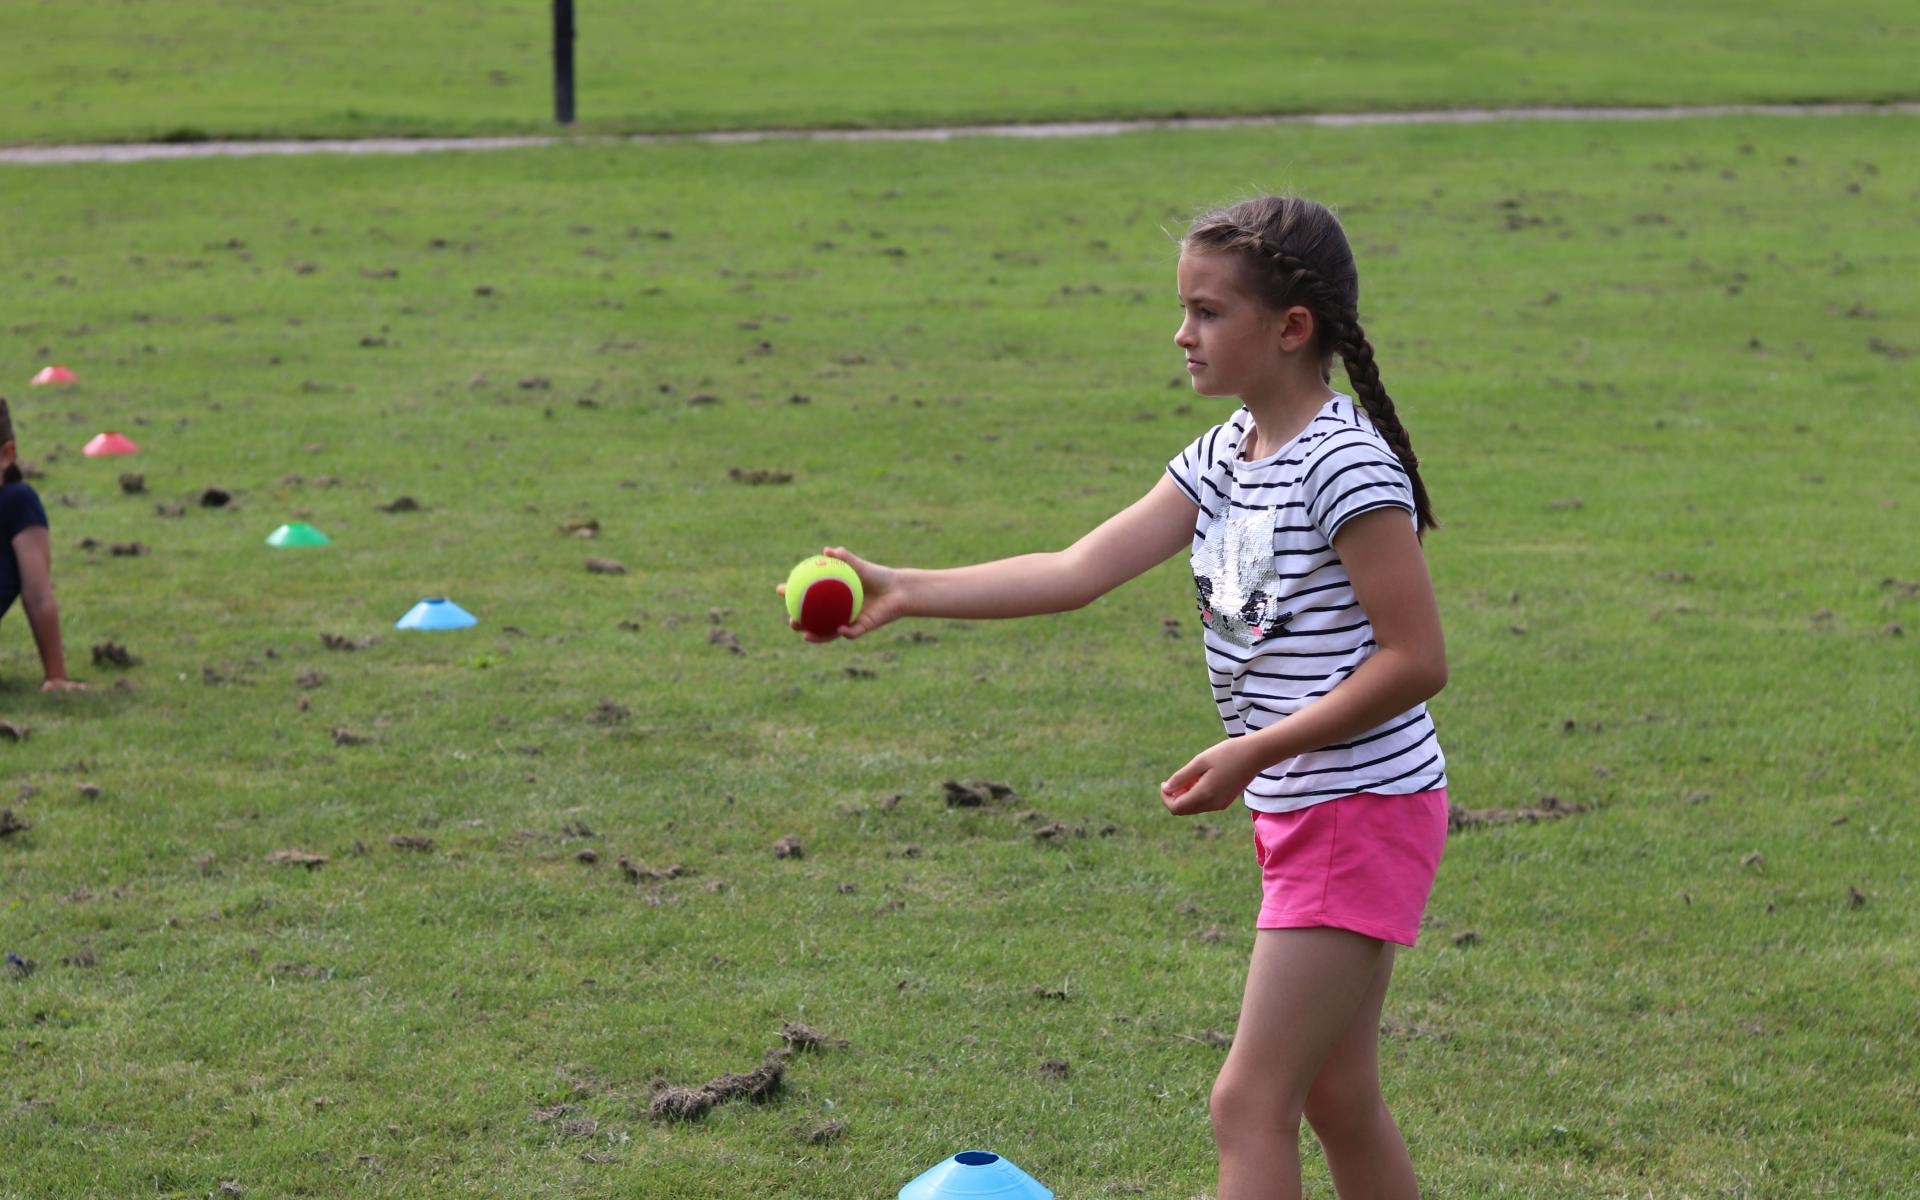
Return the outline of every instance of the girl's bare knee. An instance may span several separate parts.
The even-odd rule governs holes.
[[[1216,1080],[1210,1096],[1209,1111],[1216,1142],[1222,1147],[1238,1141],[1291,1135],[1297,1137],[1302,1116],[1302,1106],[1268,1081],[1251,1080],[1223,1071]]]

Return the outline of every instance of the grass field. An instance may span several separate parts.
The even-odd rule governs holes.
[[[1725,1],[1679,5],[1633,0],[1611,5],[1364,3],[1313,5],[1227,0],[1195,8],[1161,2],[944,0],[889,7],[850,0],[670,5],[582,1],[578,6],[578,129],[597,133],[781,126],[870,125],[1537,104],[1683,104],[1750,101],[1877,101],[1919,98],[1920,20],[1905,0],[1853,0],[1821,6]],[[310,4],[286,0],[15,0],[0,17],[0,34],[13,50],[1,64],[0,143],[223,137],[300,137],[534,132],[552,129],[551,8],[545,3]]]
[[[1459,803],[1508,809],[1558,795],[1583,815],[1454,836],[1420,947],[1401,956],[1383,1049],[1388,1092],[1432,1196],[1899,1196],[1920,1170],[1916,1133],[1915,540],[1916,167],[1906,118],[1155,134],[1063,144],[577,147],[514,154],[17,169],[1,175],[0,373],[51,516],[69,653],[94,693],[45,698],[18,610],[0,625],[0,715],[29,734],[0,746],[1,802],[33,826],[0,841],[0,942],[39,968],[0,984],[0,1196],[423,1195],[881,1197],[956,1149],[998,1148],[1066,1197],[1189,1197],[1212,1186],[1204,1101],[1236,1011],[1257,889],[1242,813],[1183,823],[1160,811],[1156,782],[1216,736],[1184,565],[1177,560],[1084,611],[1025,623],[905,623],[852,646],[806,647],[787,633],[771,589],[790,562],[831,540],[882,562],[938,566],[1061,546],[1151,486],[1164,460],[1228,411],[1179,380],[1169,232],[1199,204],[1286,186],[1339,204],[1361,257],[1364,314],[1445,526],[1428,542],[1454,669],[1436,709]],[[848,1041],[790,1061],[783,1095],[683,1124],[649,1119],[650,1081],[690,1084],[756,1066],[788,1020]],[[391,622],[425,594],[449,594],[482,618],[464,634],[396,635]],[[269,552],[264,534],[302,513],[337,540],[327,551]],[[1003,782],[1022,798],[960,811],[942,801],[944,779]],[[87,461],[77,447],[105,427],[141,441],[138,460]],[[87,648],[113,639],[140,660],[129,670],[89,667]],[[66,392],[24,386],[50,360],[80,373]],[[628,884],[618,860],[697,874]],[[281,848],[329,855],[315,870],[268,863]],[[627,575],[588,574],[587,554],[622,559]]]

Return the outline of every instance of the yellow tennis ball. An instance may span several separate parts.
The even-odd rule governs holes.
[[[827,556],[815,556],[800,563],[792,569],[786,583],[785,599],[790,618],[817,636],[831,636],[842,626],[850,623],[859,615],[863,602],[863,587],[855,570],[844,561]]]

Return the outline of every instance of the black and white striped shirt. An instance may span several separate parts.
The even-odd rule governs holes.
[[[1191,553],[1210,684],[1230,738],[1265,728],[1324,696],[1368,659],[1376,648],[1371,627],[1332,544],[1337,529],[1354,516],[1388,506],[1415,513],[1409,478],[1393,451],[1351,397],[1336,394],[1297,437],[1269,457],[1249,462],[1239,452],[1255,422],[1246,406],[1201,436],[1168,464],[1168,473],[1199,509]],[[1424,703],[1350,740],[1310,751],[1262,771],[1241,797],[1249,809],[1284,813],[1360,792],[1407,794],[1446,786],[1445,761]]]

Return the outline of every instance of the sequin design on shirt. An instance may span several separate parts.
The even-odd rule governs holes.
[[[1281,583],[1274,565],[1275,510],[1243,510],[1230,507],[1208,527],[1205,538],[1192,552],[1197,604],[1206,626],[1231,644],[1249,649],[1292,619],[1280,606]]]

